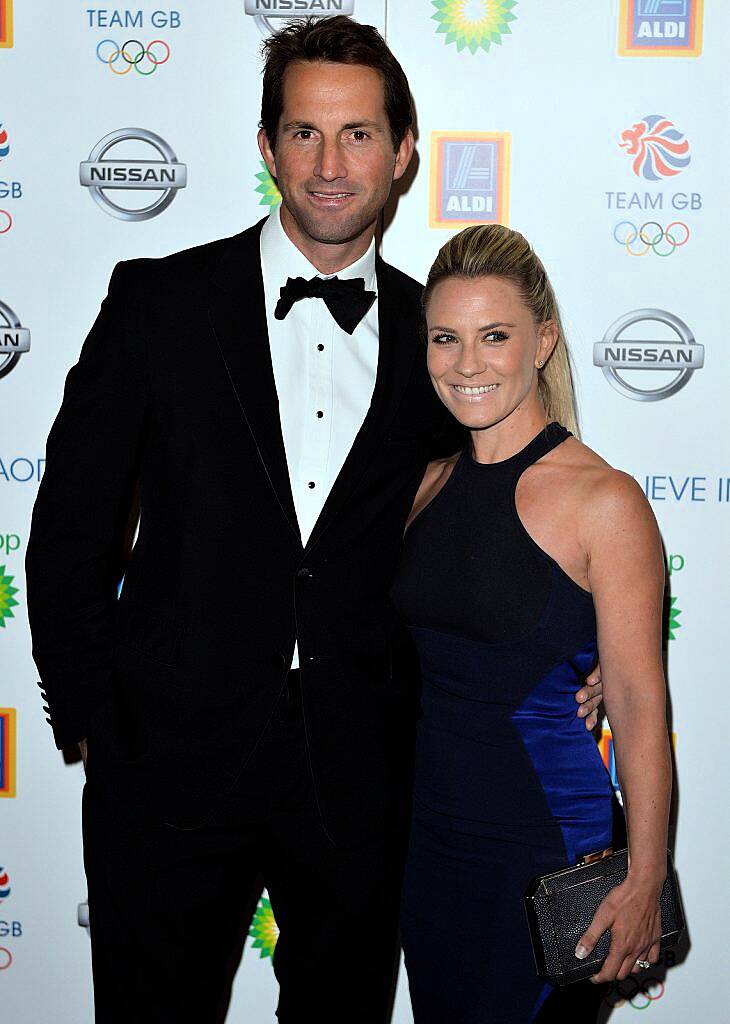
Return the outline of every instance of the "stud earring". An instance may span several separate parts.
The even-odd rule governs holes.
[[[538,368],[542,368],[543,364],[543,361],[541,360],[537,362],[537,366]]]

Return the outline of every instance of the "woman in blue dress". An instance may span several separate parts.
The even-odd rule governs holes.
[[[662,652],[663,557],[656,521],[639,486],[578,441],[570,363],[556,301],[542,264],[522,235],[498,224],[465,229],[443,247],[430,273],[424,296],[429,372],[440,399],[471,435],[461,454],[429,465],[414,503],[392,596],[419,650],[422,681],[413,818],[402,905],[403,948],[416,1024],[519,1024],[556,1019],[569,1024],[595,1021],[605,981],[620,979],[659,957],[659,896],[665,876],[670,773]],[[591,981],[556,990],[536,975],[522,899],[532,878],[575,864],[580,858],[625,845],[624,820],[595,742],[574,713],[574,695],[595,663],[600,648],[606,713],[612,726],[630,849],[629,877],[605,899],[574,953],[584,958],[607,927],[612,931],[608,960]]]

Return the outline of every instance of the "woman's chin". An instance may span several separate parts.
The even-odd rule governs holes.
[[[484,429],[491,426],[502,418],[501,415],[494,410],[488,410],[476,408],[472,409],[466,408],[462,405],[455,407],[451,404],[450,409],[452,414],[463,427],[470,430]]]

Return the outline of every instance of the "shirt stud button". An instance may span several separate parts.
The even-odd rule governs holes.
[[[317,411],[316,416],[321,419],[324,415],[324,412],[322,411]]]
[[[307,484],[310,489],[314,489],[315,487],[315,482],[311,481]]]
[[[321,352],[322,351],[324,351],[324,345],[320,343],[320,344],[317,345],[317,350]]]

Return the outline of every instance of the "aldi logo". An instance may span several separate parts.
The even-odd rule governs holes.
[[[16,735],[16,712],[14,708],[0,708],[0,797],[15,797]]]
[[[642,56],[665,57],[699,56],[702,51],[703,0],[620,0],[618,54],[622,56]]]
[[[0,48],[9,48],[13,46],[13,29],[12,18],[13,14],[12,7],[13,0],[0,0]]]
[[[499,223],[507,225],[508,219],[510,153],[510,133],[436,131],[431,133],[430,200],[429,226],[433,228],[448,228],[459,229],[475,224]]]

